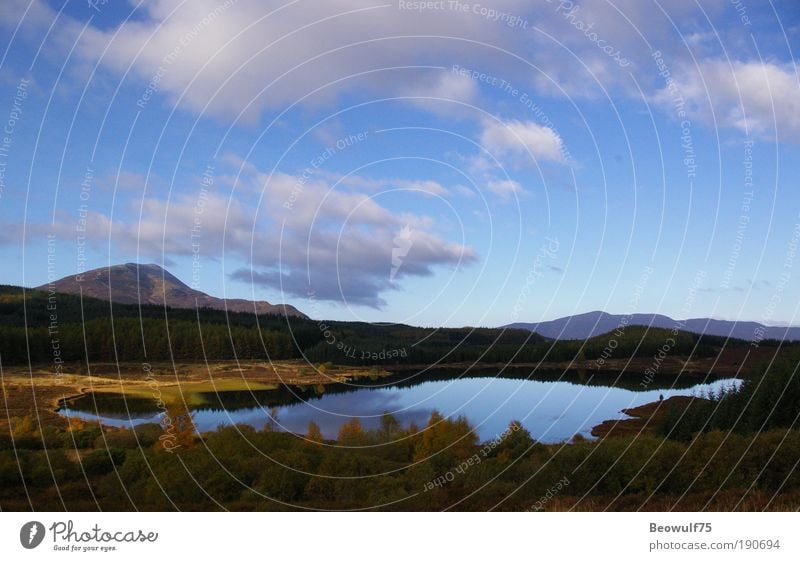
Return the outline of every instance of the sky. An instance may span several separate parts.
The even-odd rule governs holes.
[[[493,2],[348,0],[271,2],[252,0],[59,1],[3,0],[0,11],[0,284],[35,286],[98,267],[129,262],[158,263],[191,286],[213,295],[291,304],[314,318],[395,322],[427,326],[496,326],[518,321],[535,322],[593,310],[756,321],[772,325],[800,324],[800,188],[800,81],[796,61],[800,40],[800,4],[794,1],[509,0]]]

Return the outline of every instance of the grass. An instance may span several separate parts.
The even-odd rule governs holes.
[[[161,399],[167,404],[185,404],[191,406],[197,406],[207,404],[204,393],[213,393],[235,391],[250,391],[273,390],[277,389],[279,385],[254,381],[230,379],[223,379],[215,381],[185,382],[174,384],[159,383],[155,385],[143,384],[141,382],[131,383],[123,386],[121,392],[119,387],[107,386],[93,388],[94,393],[115,394],[122,394],[127,398]]]

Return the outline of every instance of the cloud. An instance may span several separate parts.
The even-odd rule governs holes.
[[[501,199],[507,199],[520,196],[524,191],[520,184],[516,180],[506,179],[504,180],[490,180],[487,185],[487,189],[491,192],[501,197]]]
[[[436,267],[456,267],[477,261],[477,253],[469,246],[446,241],[433,231],[434,221],[428,217],[407,213],[396,213],[378,203],[373,194],[374,183],[367,181],[350,183],[350,192],[336,188],[324,178],[310,178],[282,173],[266,174],[260,172],[248,180],[260,185],[264,197],[263,214],[267,222],[266,229],[258,227],[259,235],[268,238],[254,243],[252,257],[253,271],[241,270],[236,273],[236,279],[251,279],[258,284],[279,289],[294,296],[307,297],[310,288],[317,299],[380,307],[385,303],[381,293],[399,288],[396,283],[405,277],[425,277],[433,275]],[[391,276],[393,251],[398,231],[409,230],[409,246],[401,267]],[[445,193],[445,188],[435,181],[394,181],[396,185],[422,191],[421,195]],[[367,192],[353,191],[354,186],[367,187]]]
[[[711,294],[740,293],[759,291],[771,288],[772,284],[770,281],[764,280],[760,280],[754,281],[750,279],[747,279],[742,283],[727,286],[709,287],[699,288],[698,292]]]
[[[535,25],[540,32],[532,34],[534,53],[532,59],[542,71],[532,78],[539,92],[558,97],[568,96],[574,99],[617,101],[620,93],[635,99],[641,96],[637,85],[649,83],[654,73],[650,54],[655,48],[667,53],[670,60],[688,59],[698,56],[697,52],[689,53],[686,46],[701,35],[710,34],[716,39],[727,40],[731,26],[725,20],[728,0],[676,0],[656,3],[639,0],[587,0],[575,1],[546,0],[539,8]]]
[[[236,269],[233,278],[280,290],[287,295],[307,298],[310,289],[318,299],[379,308],[385,304],[384,293],[399,289],[404,278],[432,276],[439,267],[456,268],[476,262],[478,253],[470,246],[448,241],[435,231],[435,220],[424,215],[394,211],[380,204],[372,192],[338,189],[327,179],[282,173],[264,173],[248,162],[229,155],[224,161],[239,168],[239,177],[228,176],[236,195],[229,197],[214,191],[215,187],[193,194],[178,193],[167,201],[152,196],[130,202],[126,213],[121,208],[113,221],[102,213],[88,212],[83,221],[87,241],[96,247],[144,257],[171,258],[197,255],[214,260],[232,259],[234,263],[249,265]],[[28,237],[54,233],[64,239],[74,239],[78,217],[60,211],[56,226],[29,224]],[[409,198],[447,193],[437,181],[396,181],[411,190]],[[398,265],[397,238],[404,231],[404,246]],[[17,238],[0,234],[0,243],[14,243]]]
[[[144,195],[145,189],[149,192],[160,192],[164,190],[168,187],[168,183],[155,173],[150,173],[149,177],[137,172],[126,170],[114,169],[96,178],[96,184],[102,188],[110,190],[119,189],[117,190],[126,191],[140,195]]]
[[[424,109],[443,116],[465,116],[474,113],[469,107],[477,102],[479,89],[476,81],[467,76],[454,73],[447,69],[444,69],[431,78],[427,77],[413,83],[403,94],[411,98],[411,103]]]
[[[320,178],[276,172],[269,174],[260,172],[250,179],[259,185],[263,199],[263,212],[277,223],[284,223],[288,228],[297,229],[312,227],[326,227],[343,223],[356,224],[368,227],[374,227],[393,222],[393,215],[389,210],[383,207],[367,194],[358,192],[337,190],[327,181]]]
[[[108,247],[110,241],[114,248],[124,253],[150,257],[173,256],[189,256],[196,252],[201,255],[219,259],[225,250],[230,248],[238,252],[249,246],[253,238],[253,212],[238,200],[207,193],[201,197],[181,194],[169,201],[153,197],[141,198],[131,201],[126,212],[120,209],[113,220],[108,215],[94,211],[87,211],[84,216],[74,216],[62,210],[57,211],[57,219],[53,225],[33,223],[29,227],[30,233],[35,235],[56,234],[59,239],[72,240],[79,234],[85,237],[87,243],[98,248]],[[129,218],[120,218],[125,213]]]
[[[670,106],[673,112],[679,96],[685,100],[688,115],[706,123],[732,127],[755,136],[774,137],[795,142],[800,141],[800,81],[795,64],[779,65],[773,62],[706,60],[695,66],[685,66],[675,72],[673,92],[667,86],[654,96],[655,101],[663,106]]]
[[[416,84],[409,92],[410,94],[423,97],[430,97],[469,103],[475,99],[478,90],[477,86],[477,82],[469,77],[454,73],[447,69],[437,74],[435,80]]]
[[[506,155],[510,154],[525,157],[526,160],[538,159],[564,163],[562,138],[551,128],[540,125],[532,121],[511,120],[507,121],[485,119],[483,125],[480,141],[484,148],[494,155]]]
[[[473,249],[457,244],[445,242],[437,235],[410,227],[408,251],[402,258],[401,265],[393,268],[393,251],[396,247],[396,239],[404,229],[399,221],[388,227],[361,233],[348,228],[338,237],[325,231],[292,232],[282,241],[281,258],[268,263],[260,255],[255,260],[265,264],[251,268],[240,268],[231,275],[234,279],[278,290],[287,295],[305,298],[312,294],[315,299],[380,308],[386,304],[382,294],[399,288],[396,282],[405,277],[431,277],[435,267],[444,266],[456,267],[474,262],[477,257]]]
[[[474,14],[448,10],[432,11],[424,14],[375,0],[339,0],[335,2],[291,2],[277,7],[257,0],[194,0],[191,4],[176,0],[162,0],[145,4],[134,17],[108,30],[90,26],[79,44],[78,55],[89,60],[99,60],[102,66],[121,75],[127,72],[143,87],[157,75],[157,90],[188,110],[253,122],[266,110],[283,107],[308,95],[304,104],[320,104],[334,99],[344,91],[365,91],[401,95],[408,93],[469,101],[476,86],[445,72],[432,79],[430,68],[443,65],[441,59],[455,60],[466,44],[451,37],[470,39],[488,45],[510,43],[503,27]],[[523,0],[504,0],[497,5],[518,13],[526,8]],[[71,35],[77,34],[78,22],[72,20]],[[408,87],[413,83],[420,84],[415,90]],[[487,59],[489,48],[480,56]]]
[[[452,190],[454,193],[466,198],[473,198],[477,195],[474,190],[466,186],[459,184],[452,188]]]
[[[29,8],[25,29],[37,28],[43,37],[55,20],[50,38],[62,50],[82,33],[74,55],[92,68],[95,62],[142,91],[156,78],[155,93],[159,104],[164,98],[186,110],[254,122],[266,111],[284,107],[303,98],[302,104],[323,104],[347,92],[424,97],[473,103],[480,91],[477,81],[449,71],[453,64],[484,68],[525,88],[533,86],[553,96],[599,97],[606,90],[629,80],[628,69],[621,68],[574,23],[576,17],[623,51],[626,57],[644,57],[640,30],[646,27],[648,39],[673,38],[673,22],[634,0],[619,1],[611,10],[605,0],[584,0],[573,17],[558,0],[535,7],[525,0],[494,0],[489,11],[474,3],[475,10],[434,9],[421,12],[380,0],[295,1],[276,6],[257,0],[158,0],[141,4],[126,21],[102,28],[91,24],[82,32],[84,22],[51,9],[41,0],[14,0],[6,18],[9,26],[16,23],[13,13],[23,13]],[[670,16],[686,19],[697,10],[694,0],[679,0],[664,8]],[[441,113],[456,110],[458,104],[420,99],[412,102]],[[720,1],[704,3],[704,9],[713,16]],[[526,28],[512,26],[514,22],[525,22]],[[492,20],[488,13],[506,17]]]
[[[394,186],[403,190],[416,191],[429,195],[440,196],[445,196],[449,194],[449,191],[438,182],[431,180],[396,180],[387,184],[391,187]]]
[[[338,185],[350,187],[358,190],[371,191],[399,189],[404,190],[420,192],[425,194],[437,196],[447,196],[451,192],[439,182],[432,180],[384,179],[377,179],[355,174],[351,174],[345,175],[340,173],[321,170],[317,172],[318,176],[331,181]]]
[[[724,41],[736,36],[725,18],[727,3],[722,0],[677,0],[658,7],[635,0],[617,0],[611,9],[606,0],[565,3],[554,0],[535,7],[525,0],[499,0],[491,4],[497,19],[473,10],[434,9],[422,13],[379,0],[298,1],[276,6],[256,0],[159,0],[142,4],[127,20],[102,28],[80,20],[51,8],[41,0],[11,0],[0,9],[0,24],[13,29],[22,13],[26,14],[19,32],[37,46],[44,38],[43,53],[61,57],[80,36],[71,59],[74,65],[93,71],[95,63],[116,77],[124,77],[127,88],[144,95],[152,83],[153,91],[143,105],[167,102],[194,113],[254,123],[265,113],[282,109],[297,101],[304,106],[321,106],[350,94],[373,98],[377,95],[431,97],[476,104],[481,90],[480,82],[447,70],[454,64],[465,64],[511,81],[526,92],[559,97],[600,99],[620,93],[640,101],[639,82],[652,94],[664,84],[658,82],[650,52],[656,48],[663,50],[676,69],[696,57],[702,62],[698,74],[715,70],[715,63],[685,48],[710,33]],[[790,116],[786,134],[797,136],[797,114],[791,101],[793,67],[774,64],[735,63],[735,72],[746,98],[744,106],[753,127],[769,127],[770,113],[761,88],[768,84],[779,103],[778,117]],[[537,158],[562,161],[559,134],[527,125],[522,131]],[[721,123],[739,128],[744,124],[734,106],[737,95],[736,80],[724,76],[716,94],[727,111]],[[417,100],[412,102],[441,114],[461,115],[458,103]],[[688,73],[682,79],[687,90],[699,91],[698,104],[703,102],[702,81]],[[605,50],[611,45],[633,64],[623,69]],[[526,27],[512,27],[521,20]]]

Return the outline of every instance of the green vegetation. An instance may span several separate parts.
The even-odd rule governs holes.
[[[638,509],[797,509],[800,504],[800,430],[795,429],[800,408],[795,360],[773,364],[758,381],[746,382],[739,391],[692,402],[687,416],[668,416],[658,434],[635,435],[591,441],[576,437],[571,443],[546,445],[536,442],[517,422],[491,443],[479,443],[467,419],[445,419],[434,412],[425,428],[403,427],[387,413],[376,430],[365,430],[355,418],[342,424],[337,440],[325,441],[318,426],[310,422],[307,438],[276,431],[273,425],[260,432],[248,426],[233,426],[196,436],[191,421],[181,421],[170,435],[171,450],[164,449],[165,427],[144,424],[134,430],[104,429],[89,425],[73,426],[68,430],[38,426],[32,417],[13,419],[10,434],[0,436],[0,508],[4,510],[246,510],[337,509],[435,510],[449,508],[472,510],[499,509]],[[559,494],[543,503],[540,499],[561,481]],[[187,419],[185,412],[169,410],[171,419]]]
[[[335,441],[324,441],[318,426],[310,422],[306,438],[268,428],[259,432],[248,426],[233,426],[196,436],[189,421],[173,438],[179,444],[170,451],[163,448],[164,430],[160,425],[143,425],[132,431],[83,425],[67,430],[38,427],[31,417],[14,420],[10,435],[0,436],[0,507],[4,510],[174,510],[245,510],[338,509],[435,510],[449,508],[470,510],[501,509],[600,509],[676,508],[685,510],[712,509],[797,509],[800,501],[800,430],[794,429],[800,409],[795,361],[774,364],[758,382],[746,382],[741,390],[693,402],[690,416],[668,418],[663,427],[664,435],[636,435],[591,441],[576,437],[571,443],[548,445],[537,443],[517,422],[490,443],[479,443],[466,418],[446,419],[434,411],[425,427],[403,427],[387,413],[376,430],[365,430],[356,419],[344,422]],[[541,498],[560,481],[559,494],[542,504]],[[173,419],[183,418],[179,411],[169,411]]]
[[[699,358],[713,356],[723,347],[743,346],[745,342],[681,332],[674,336],[669,330],[629,327],[620,334],[606,334],[584,341],[551,341],[525,330],[478,328],[423,328],[401,325],[352,322],[319,322],[306,319],[244,313],[232,313],[204,308],[196,311],[150,305],[144,306],[113,304],[97,299],[27,290],[0,286],[0,355],[4,364],[103,362],[154,360],[216,360],[239,359],[278,360],[304,358],[315,364],[364,365],[420,364],[475,362],[513,364],[580,360],[601,363],[605,358],[652,357],[667,345],[669,355]]]
[[[323,441],[317,426],[310,426],[308,440],[290,434],[241,426],[229,427],[184,440],[172,453],[160,447],[161,426],[147,425],[133,431],[86,428],[38,431],[29,419],[16,421],[13,450],[9,436],[0,439],[0,507],[4,510],[222,510],[356,509],[365,507],[388,510],[489,509],[525,510],[537,504],[547,509],[593,509],[601,505],[616,509],[635,509],[649,504],[674,505],[684,509],[709,508],[787,508],[787,500],[796,509],[800,487],[800,430],[776,429],[748,436],[714,430],[700,434],[689,442],[646,436],[546,446],[533,441],[525,429],[512,425],[502,440],[491,445],[479,444],[465,419],[446,420],[434,412],[426,428],[402,427],[389,415],[385,415],[379,429],[366,432],[356,419],[343,424],[337,441]],[[537,502],[557,481],[570,481],[557,497],[543,505]]]
[[[305,319],[243,313],[230,313],[205,308],[197,311],[149,305],[144,306],[113,304],[97,299],[27,290],[0,286],[0,355],[6,365],[54,362],[54,348],[63,362],[106,362],[152,360],[190,360],[263,359],[277,360],[302,358],[317,364],[362,365],[421,364],[475,362],[514,364],[579,360],[602,362],[605,358],[652,357],[667,345],[669,355],[699,358],[713,356],[723,347],[744,346],[746,342],[681,332],[674,336],[669,330],[629,327],[619,334],[606,334],[583,341],[551,341],[525,330],[480,328],[421,328],[403,325],[350,322],[321,322]],[[764,341],[761,345],[779,345],[774,341]]]
[[[0,290],[0,354],[5,365],[52,362],[57,358],[65,363],[91,361],[95,362],[138,361],[146,357],[150,360],[202,360],[204,355],[210,360],[239,358],[244,359],[263,358],[282,359],[296,357],[295,347],[284,318],[246,314],[230,314],[234,321],[228,322],[225,312],[208,309],[199,310],[167,309],[158,306],[112,305],[105,301],[65,294],[50,295],[41,291],[27,291],[24,308],[21,288],[3,286]],[[310,334],[300,326],[295,332],[298,342]]]
[[[800,361],[783,358],[770,365],[762,365],[752,377],[744,382],[738,389],[732,388],[715,395],[708,395],[707,399],[693,400],[685,410],[671,412],[665,419],[660,428],[660,433],[671,438],[686,440],[693,438],[697,433],[718,430],[730,431],[739,434],[752,434],[776,429],[797,428],[800,423]]]
[[[147,424],[132,430],[106,429],[86,424],[62,427],[38,425],[33,416],[11,418],[10,433],[0,434],[0,510],[238,510],[347,509],[421,510],[630,509],[797,509],[800,505],[800,384],[797,346],[786,345],[777,361],[756,371],[742,372],[747,379],[740,389],[689,401],[687,407],[666,413],[652,433],[549,445],[538,443],[517,423],[492,443],[479,443],[467,419],[445,419],[434,412],[425,428],[401,426],[391,415],[383,415],[379,429],[366,431],[356,419],[343,423],[336,441],[325,441],[318,426],[311,422],[305,438],[277,431],[273,423],[260,432],[248,426],[227,427],[198,436],[186,411],[170,411],[170,449],[165,448],[165,427]],[[584,369],[573,372],[580,383],[598,382],[603,373],[586,370],[588,362],[604,358],[613,339],[613,358],[656,356],[666,343],[672,356],[714,356],[722,346],[746,349],[746,342],[636,327],[582,341],[552,342],[525,331],[494,329],[429,329],[397,325],[327,322],[273,316],[118,305],[61,294],[51,298],[46,292],[28,291],[24,304],[21,288],[0,288],[0,356],[3,364],[53,361],[56,342],[61,361],[89,361],[126,361],[159,359],[246,358],[298,358],[304,355],[325,372],[340,364],[380,364],[479,361],[505,363],[583,360]],[[212,399],[203,386],[196,386],[196,399]],[[337,387],[317,385],[313,392],[337,391]],[[531,369],[516,373],[511,368],[505,375],[527,377]],[[171,409],[182,407],[176,400],[164,400]]]

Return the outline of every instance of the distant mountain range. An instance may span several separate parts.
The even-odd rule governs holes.
[[[265,301],[253,301],[242,299],[221,299],[191,288],[163,268],[155,264],[128,263],[88,271],[78,276],[69,276],[37,288],[41,290],[53,290],[61,293],[78,294],[123,304],[146,304],[165,305],[176,308],[188,308],[203,307],[234,312],[246,312],[262,314],[278,314],[304,318],[308,318],[293,306],[275,305]]]
[[[701,318],[688,319],[679,322],[667,316],[656,314],[633,314],[629,316],[598,311],[564,317],[554,320],[537,323],[513,323],[503,327],[525,329],[551,339],[568,340],[585,339],[613,331],[623,325],[649,326],[659,328],[672,328],[678,325],[681,330],[701,334],[712,335],[749,340],[774,339],[790,341],[800,339],[800,327],[783,327],[765,326],[759,323],[750,321],[730,321]]]

